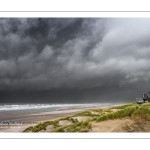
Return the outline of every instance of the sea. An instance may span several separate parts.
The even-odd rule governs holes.
[[[58,104],[50,103],[31,104],[23,103],[25,104],[14,103],[16,104],[8,103],[0,103],[0,121],[2,121],[7,120],[2,117],[4,116],[8,116],[21,115],[33,113],[49,112],[58,111],[74,109],[90,108],[95,107],[110,107],[115,105],[119,105],[122,103],[91,103],[73,104],[62,104],[56,103]]]

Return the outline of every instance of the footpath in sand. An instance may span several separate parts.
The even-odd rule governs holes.
[[[93,122],[92,124],[92,128],[90,132],[124,132],[124,128],[128,126],[131,126],[134,122],[133,120],[129,119],[117,119],[113,120],[109,120],[101,122]]]

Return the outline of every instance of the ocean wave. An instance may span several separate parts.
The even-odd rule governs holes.
[[[15,104],[7,105],[3,104],[5,105],[0,105],[0,111],[7,111],[24,110],[43,109],[53,108],[53,110],[62,110],[66,109],[79,108],[84,108],[98,106],[110,106],[114,104],[111,103],[92,103],[88,104]]]
[[[81,108],[96,107],[94,106],[102,107],[106,107],[111,106],[116,104],[113,103],[89,103],[85,104],[6,104],[0,105],[0,112],[5,111],[10,111],[25,110],[38,110],[42,109],[42,110],[44,109],[49,111],[51,110],[55,111],[53,110],[64,110],[76,108],[76,109]]]

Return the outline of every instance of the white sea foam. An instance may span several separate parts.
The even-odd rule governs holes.
[[[89,103],[91,104],[87,103],[89,104],[20,104],[16,105],[18,104],[13,105],[13,104],[8,105],[2,104],[4,105],[0,105],[0,111],[11,111],[15,110],[13,111],[18,110],[30,110],[43,109],[47,109],[49,108],[55,110],[62,110],[67,109],[78,108],[82,108],[91,107],[98,106],[102,107],[101,106],[105,107],[114,105],[114,102],[113,104],[111,103]]]

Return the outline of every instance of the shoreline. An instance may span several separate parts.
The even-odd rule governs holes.
[[[78,113],[87,110],[102,108],[105,109],[105,108],[109,108],[111,106],[105,107],[107,106],[102,107],[98,106],[92,106],[94,107],[89,107],[77,109],[76,108],[74,109],[63,110],[47,112],[30,113],[28,114],[18,115],[14,114],[10,116],[11,115],[7,115],[3,116],[3,119],[6,121],[0,122],[0,133],[4,132],[15,133],[20,133],[25,129],[30,126],[33,126],[40,123],[47,121],[51,121],[65,117],[66,117],[77,114]],[[13,119],[14,118],[16,119]]]

